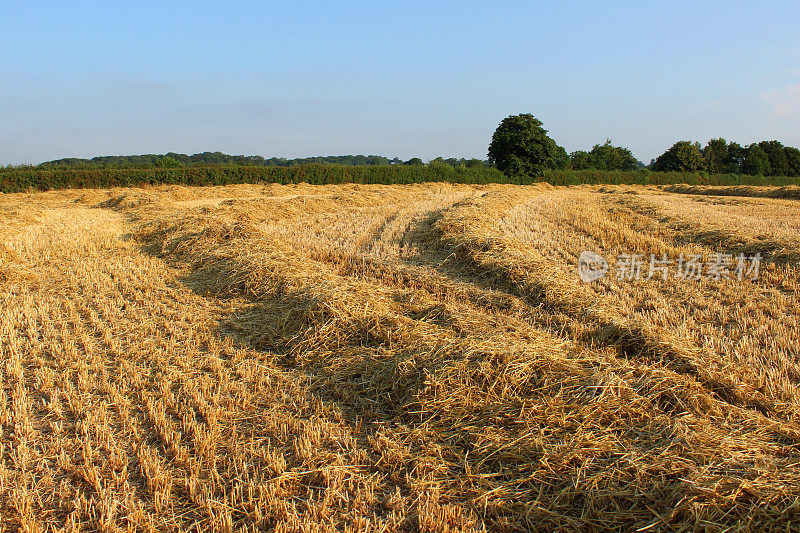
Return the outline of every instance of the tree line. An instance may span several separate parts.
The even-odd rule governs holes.
[[[436,181],[463,183],[483,183],[498,182],[524,184],[545,181],[555,185],[590,184],[672,184],[679,183],[721,185],[800,185],[800,150],[783,145],[778,141],[764,141],[744,147],[720,138],[711,140],[705,145],[680,140],[647,166],[636,159],[628,148],[614,145],[609,140],[586,151],[579,150],[569,154],[549,136],[539,120],[529,113],[504,118],[491,138],[487,160],[437,157],[426,164],[418,157],[405,160],[373,155],[326,156],[294,159],[231,155],[215,152],[188,155],[171,152],[162,155],[106,156],[89,159],[65,158],[40,164],[0,167],[0,193],[70,188],[126,186],[152,184],[216,185],[240,183],[375,183],[394,184]]]
[[[382,165],[402,163],[398,158],[390,159],[384,156],[370,155],[356,155],[326,156],[290,159],[279,157],[266,158],[258,155],[231,155],[216,151],[199,153],[191,155],[172,152],[164,154],[151,154],[120,156],[102,156],[89,159],[73,158],[65,158],[38,164],[37,168],[47,169],[64,168],[107,169],[134,169],[195,167],[216,166],[221,167],[254,166],[261,167],[274,166],[285,167],[304,164]]]
[[[548,136],[540,121],[531,115],[519,115],[506,118],[497,129],[489,149],[489,160],[438,157],[430,161],[429,165],[448,165],[453,167],[478,168],[495,165],[502,171],[512,175],[542,176],[545,169],[563,170],[633,171],[647,169],[657,172],[696,172],[772,176],[800,176],[800,150],[775,140],[757,142],[744,147],[735,142],[728,142],[722,138],[712,139],[704,146],[697,142],[679,141],[648,165],[636,159],[628,148],[614,145],[608,140],[587,150],[578,150],[568,154]],[[426,165],[420,157],[404,160],[375,155],[356,155],[324,156],[288,159],[276,157],[230,155],[219,152],[205,152],[191,155],[169,152],[163,155],[153,154],[122,156],[102,156],[89,159],[65,158],[39,164],[35,168],[44,170],[57,169],[143,169],[197,167],[286,167],[315,164],[331,164],[351,166],[410,165]]]
[[[704,147],[698,142],[678,141],[671,147],[647,166],[634,158],[629,149],[622,147],[614,147],[609,140],[604,145],[597,145],[589,152],[577,151],[570,154],[570,168],[577,170],[589,169],[600,170],[633,170],[644,167],[656,172],[706,172],[712,174],[740,174],[752,176],[800,176],[800,149],[783,145],[780,141],[774,140],[757,142],[744,147],[735,142],[729,142],[722,138],[710,139]]]
[[[540,120],[529,113],[505,117],[494,133],[488,150],[489,162],[502,171],[511,175],[541,176],[548,170],[562,170],[631,171],[644,168],[644,164],[636,159],[628,148],[614,145],[608,140],[602,144],[597,144],[589,151],[578,150],[568,155],[566,150],[549,137]]]
[[[697,142],[679,141],[656,159],[647,167],[633,156],[628,148],[612,145],[611,140],[596,145],[589,151],[574,151],[567,157],[566,151],[548,136],[540,120],[529,113],[505,117],[496,130],[489,147],[489,161],[502,171],[512,175],[542,175],[546,169],[561,170],[565,169],[580,170],[627,171],[646,168],[655,172],[703,172],[711,174],[731,174],[753,176],[800,176],[800,150],[783,144],[776,140],[756,142],[744,147],[735,142],[728,142],[722,138],[712,139],[704,146]]]
[[[800,176],[800,150],[794,147],[786,146],[776,140],[756,142],[744,147],[735,142],[727,142],[724,138],[710,139],[703,148],[699,142],[679,141],[650,164],[653,171],[703,171],[711,173],[722,173],[770,176]]]
[[[60,169],[64,168],[83,169],[144,169],[194,167],[239,167],[244,166],[267,167],[287,167],[300,165],[325,164],[356,166],[400,165],[424,165],[422,158],[414,157],[404,161],[397,157],[391,158],[375,155],[362,155],[320,156],[289,159],[281,157],[266,158],[255,154],[250,156],[225,154],[220,152],[204,152],[191,155],[169,152],[165,154],[152,154],[121,156],[100,156],[89,159],[75,158],[64,158],[46,162],[35,166],[40,169]],[[477,168],[488,165],[488,161],[476,159],[436,157],[430,163],[436,165],[446,164],[455,167]]]

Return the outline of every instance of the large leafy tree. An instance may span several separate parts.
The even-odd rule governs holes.
[[[770,174],[778,176],[785,176],[788,172],[788,166],[783,144],[775,139],[771,141],[762,141],[758,143],[759,147],[767,154],[769,160],[770,170]]]
[[[591,167],[600,170],[634,170],[638,168],[639,164],[637,160],[628,148],[613,146],[608,139],[603,145],[596,144],[589,153],[591,163]]]
[[[768,155],[766,151],[757,144],[753,142],[747,149],[745,158],[743,164],[743,173],[750,175],[769,175],[772,173]]]
[[[715,173],[726,172],[726,161],[728,154],[728,145],[724,138],[710,139],[707,144],[703,149],[703,155],[705,168],[708,172]]]
[[[796,148],[792,147],[784,147],[784,151],[787,163],[787,175],[792,176],[800,176],[800,150]]]
[[[705,166],[703,157],[699,143],[692,143],[689,141],[678,141],[663,154],[657,158],[653,165],[653,170],[658,171],[669,171],[690,172],[704,170]]]
[[[521,114],[504,118],[494,133],[488,151],[489,161],[506,174],[514,176],[541,176],[545,170],[550,168],[561,169],[566,167],[569,161],[566,151],[547,135],[547,130],[543,129],[542,122],[530,114]]]
[[[589,152],[582,150],[578,150],[570,153],[570,168],[577,170],[583,170],[592,168],[592,163],[591,158]]]
[[[746,154],[746,149],[737,143],[732,141],[728,146],[724,162],[725,171],[731,173],[739,174],[743,172],[743,167]]]

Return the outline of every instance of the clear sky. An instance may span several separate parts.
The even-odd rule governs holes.
[[[769,138],[800,147],[800,3],[796,0],[761,2],[552,2],[460,1],[436,2],[274,1],[270,2],[136,1],[25,2],[0,0],[0,163],[34,163],[57,158],[148,153],[220,151],[233,154],[294,157],[337,154],[377,154],[392,157],[485,157],[492,133],[503,116],[521,113],[536,114],[557,142],[570,151],[606,141],[630,147],[636,157],[647,162],[679,139],[706,141],[716,135],[745,144]]]

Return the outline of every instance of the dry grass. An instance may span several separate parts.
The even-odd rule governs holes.
[[[772,198],[793,199],[800,199],[800,187],[794,186],[775,187],[771,186],[755,186],[751,185],[733,186],[709,186],[680,184],[660,187],[662,190],[673,193],[688,194],[694,194],[708,196],[731,196],[754,197]]]
[[[793,529],[800,518],[800,360],[798,266],[792,262],[800,216],[791,200],[750,198],[738,203],[686,197],[650,188],[475,187],[432,184],[409,186],[246,186],[79,191],[0,197],[0,516],[3,530],[425,531]],[[769,258],[759,280],[619,280],[611,276],[589,285],[576,280],[576,257],[585,248],[613,255],[626,252],[678,255],[759,250]]]

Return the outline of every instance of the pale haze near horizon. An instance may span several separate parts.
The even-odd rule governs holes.
[[[65,157],[207,151],[292,158],[319,155],[374,154],[392,157],[484,157],[497,123],[510,114],[533,113],[569,152],[606,141],[629,147],[637,158],[647,163],[677,140],[705,141],[720,136],[743,144],[772,139],[800,147],[800,3],[791,1],[765,3],[723,2],[688,3],[618,2],[600,6],[590,2],[406,2],[400,4],[343,2],[159,2],[111,3],[89,1],[72,4],[54,2],[0,3],[0,164],[35,163]]]

